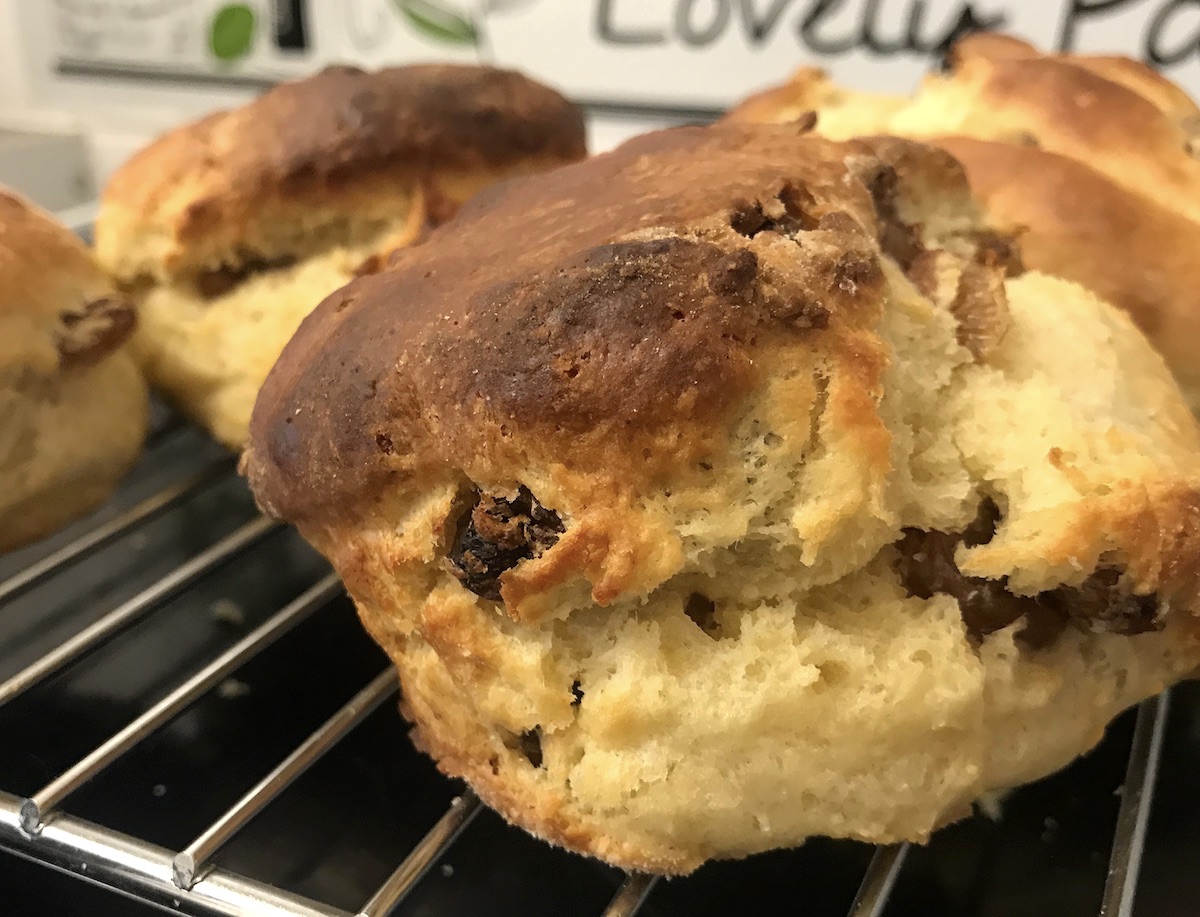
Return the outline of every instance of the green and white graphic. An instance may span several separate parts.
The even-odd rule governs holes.
[[[436,3],[429,0],[394,0],[396,8],[412,27],[425,36],[440,41],[457,44],[477,45],[479,41],[479,33],[471,18],[443,4]]]
[[[255,35],[256,19],[254,11],[244,3],[223,5],[215,13],[212,19],[208,35],[209,48],[214,57],[222,61],[232,61],[247,55],[252,50]]]
[[[534,0],[477,0],[473,2],[447,2],[443,0],[392,0],[394,6],[401,16],[416,32],[429,39],[443,43],[472,46],[483,51],[487,47],[486,22],[489,15],[525,6]]]

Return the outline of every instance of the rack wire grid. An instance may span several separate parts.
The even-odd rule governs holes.
[[[1200,912],[1200,800],[1194,790],[1200,757],[1200,685],[1188,682],[1119,718],[1100,747],[1061,773],[1011,794],[989,815],[982,812],[939,833],[927,846],[880,847],[818,838],[801,849],[706,866],[689,878],[658,882],[551,848],[508,826],[411,748],[397,710],[398,683],[386,659],[362,632],[335,576],[293,531],[260,516],[228,453],[157,404],[145,455],[113,501],[101,511],[41,544],[0,559],[0,911],[17,914],[149,914],[165,910],[194,915],[588,915],[666,917],[677,915],[1089,915],[1153,917]]]

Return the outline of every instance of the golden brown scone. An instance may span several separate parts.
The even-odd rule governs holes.
[[[124,344],[136,322],[130,302],[117,295],[76,235],[28,202],[0,188],[0,551],[44,537],[104,501],[140,451],[148,419],[148,398],[145,384]]]
[[[924,839],[986,792],[1046,775],[1096,743],[1113,714],[1190,672],[1200,658],[1200,432],[1162,361],[1124,315],[1068,281],[1023,271],[1009,242],[984,225],[959,166],[946,152],[897,139],[832,143],[787,126],[728,124],[650,134],[584,163],[488,192],[382,273],[357,280],[322,303],[290,343],[260,393],[242,466],[264,510],[295,523],[341,573],[367,627],[398,666],[416,742],[509,819],[548,840],[628,868],[682,874],[713,857],[738,857],[823,834],[882,842]]]
[[[1027,143],[1086,163],[1121,186],[1194,220],[1200,220],[1200,164],[1190,152],[1200,111],[1162,77],[1138,62],[1072,55],[1042,55],[1029,45],[1024,56],[1011,50],[1016,39],[1007,39],[999,52],[993,35],[965,37],[951,50],[949,74],[928,76],[913,100],[890,121],[888,130],[909,137],[952,135]]]
[[[1200,111],[1184,91],[1142,63],[1121,57],[1043,54],[1026,42],[1001,34],[978,34],[962,39],[949,54],[950,73],[928,77],[912,99],[873,96],[833,86],[821,71],[801,70],[787,83],[749,98],[729,112],[730,120],[782,122],[797,116],[790,99],[801,98],[816,112],[818,132],[837,140],[868,134],[892,134],[923,139],[950,149],[966,168],[971,183],[997,225],[1025,228],[1020,245],[1027,265],[1081,283],[1128,312],[1168,360],[1192,406],[1200,409],[1200,311],[1195,294],[1198,269],[1193,256],[1200,237],[1200,165],[1192,155],[1191,141],[1200,125]]]
[[[231,448],[242,447],[256,390],[288,338],[315,304],[361,271],[375,270],[389,250],[410,243],[425,227],[446,219],[461,202],[491,183],[572,162],[586,154],[581,110],[552,90],[515,73],[485,67],[418,65],[368,72],[348,67],[332,67],[308,79],[282,85],[242,108],[213,115],[165,135],[119,169],[105,191],[96,233],[99,261],[138,302],[143,320],[134,348],[150,379]]]
[[[1200,111],[1187,93],[1168,79],[1143,63],[1127,57],[1073,53],[1045,53],[1023,40],[1006,34],[985,32],[963,36],[950,50],[947,60],[951,72],[963,66],[970,67],[973,59],[1004,61],[1052,60],[1071,67],[1081,68],[1111,83],[1115,83],[1151,101],[1160,111],[1178,121],[1195,117]],[[942,80],[935,78],[929,81],[936,84]]]
[[[739,103],[725,115],[725,121],[759,123],[785,123],[798,121],[812,114],[816,114],[820,135],[836,140],[884,133],[891,119],[907,102],[902,96],[869,93],[838,86],[819,68],[806,66],[797,69],[785,83],[754,94]]]

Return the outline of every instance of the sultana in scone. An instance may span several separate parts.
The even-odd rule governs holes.
[[[243,467],[264,510],[295,523],[342,574],[367,627],[396,663],[416,742],[511,821],[552,842],[630,868],[670,874],[823,835],[878,841],[923,840],[985,793],[1044,776],[1093,746],[1115,713],[1184,676],[1200,661],[1200,431],[1164,364],[1127,317],[1075,284],[1023,269],[1011,241],[988,229],[958,165],[946,152],[898,139],[833,143],[786,126],[729,124],[648,134],[603,157],[490,192],[378,275],[359,279],[323,302],[290,343],[260,393]]]
[[[114,175],[106,189],[96,230],[98,258],[139,306],[142,319],[134,348],[151,382],[232,449],[243,446],[256,391],[290,336],[315,304],[357,274],[377,270],[392,249],[411,243],[426,227],[446,219],[462,201],[491,183],[579,160],[586,152],[581,111],[554,91],[519,74],[484,67],[417,65],[370,72],[336,66],[305,80],[281,85],[240,109],[218,113],[165,135],[133,158]]]
[[[125,345],[137,322],[131,304],[116,293],[78,237],[47,214],[15,195],[0,189],[0,552],[44,537],[103,502],[140,453],[148,420],[147,388]]]

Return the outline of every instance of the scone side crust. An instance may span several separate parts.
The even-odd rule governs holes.
[[[402,714],[413,725],[409,735],[417,749],[430,756],[440,771],[450,778],[466,780],[485,804],[502,815],[506,820],[551,844],[574,852],[595,856],[609,863],[618,863],[624,869],[671,876],[692,873],[705,859],[692,852],[638,844],[627,839],[618,839],[573,818],[561,799],[531,795],[521,781],[510,779],[490,766],[491,749],[485,744],[473,746],[461,744],[462,736],[441,735],[435,718],[427,719],[415,712],[414,705],[406,699],[401,705]],[[503,762],[502,767],[510,768],[521,765],[512,759]]]
[[[139,457],[149,419],[149,398],[147,387],[130,354],[120,348],[102,360],[63,374],[53,384],[53,397],[30,402],[17,418],[6,415],[4,420],[32,428],[37,450],[12,464],[12,454],[0,463],[0,547],[0,553],[43,538],[103,504]],[[71,447],[77,441],[87,442],[88,448],[82,452]]]
[[[244,232],[244,214],[276,197],[328,199],[339,185],[369,184],[373,176],[441,170],[497,168],[535,156],[572,161],[585,155],[583,113],[559,94],[517,73],[484,67],[445,65],[415,65],[370,72],[343,66],[331,67],[310,78],[280,85],[241,108],[220,112],[167,134],[131,158],[112,178],[104,194],[97,244],[102,260],[112,268],[123,242],[154,231],[182,241],[227,223],[226,232]]]
[[[0,189],[0,274],[4,281],[0,294],[0,372],[32,372],[36,377],[94,364],[118,350],[132,333],[136,320],[132,305],[115,293],[78,236],[47,213],[17,195]]]

